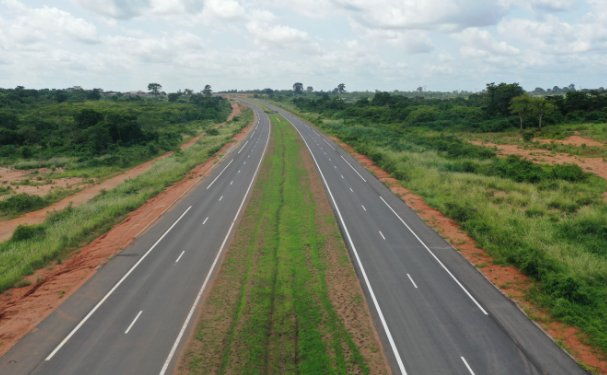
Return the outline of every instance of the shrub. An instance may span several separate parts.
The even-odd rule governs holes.
[[[20,241],[27,240],[31,239],[35,237],[40,237],[44,235],[45,229],[42,225],[35,225],[19,224],[13,233],[12,238],[11,236],[11,241]]]
[[[211,136],[215,136],[219,135],[219,131],[217,129],[213,128],[212,128],[206,131],[207,136],[208,135]]]
[[[532,141],[534,137],[534,133],[530,131],[526,131],[522,133],[523,140],[526,142],[530,142]]]

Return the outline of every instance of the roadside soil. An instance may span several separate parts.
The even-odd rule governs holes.
[[[607,162],[600,158],[587,158],[575,156],[571,156],[561,153],[554,153],[550,151],[541,149],[530,149],[526,150],[521,148],[517,145],[501,145],[488,142],[470,141],[471,144],[493,147],[498,150],[498,157],[506,157],[509,155],[519,155],[524,158],[539,164],[554,164],[573,163],[578,165],[586,171],[591,172],[607,180]]]
[[[587,138],[582,137],[577,135],[567,137],[565,140],[560,140],[538,139],[534,139],[543,144],[547,144],[553,142],[557,144],[572,145],[580,147],[584,144],[587,146],[604,146],[604,144],[600,142]]]
[[[31,285],[27,287],[9,289],[0,295],[0,357],[5,353],[40,322],[50,314],[65,300],[92,277],[101,266],[110,260],[125,247],[129,246],[139,233],[150,225],[168,208],[198,183],[203,176],[207,174],[235,142],[227,144],[206,162],[195,167],[185,178],[169,187],[162,193],[154,197],[138,209],[125,216],[123,220],[109,231],[82,248],[76,249],[66,256],[60,265],[55,262],[48,267],[38,270],[32,275],[25,278],[31,281]],[[231,139],[238,141],[245,137],[252,127],[254,121]]]
[[[38,176],[45,176],[51,173],[51,169],[47,168],[43,168],[32,170],[18,170],[8,167],[0,167],[0,187],[9,187],[16,193],[26,193],[30,195],[46,195],[55,190],[68,189],[80,189],[87,186],[92,185],[91,180],[96,181],[93,179],[85,179],[78,177],[53,179],[51,184],[45,180],[37,180]],[[0,196],[0,200],[6,199],[12,195],[9,194]],[[55,173],[63,172],[63,168],[56,168]],[[25,180],[29,180],[29,184],[24,184]]]
[[[539,325],[556,341],[563,347],[578,361],[592,368],[598,373],[607,374],[607,356],[591,346],[585,344],[584,334],[574,327],[570,327],[552,319],[549,313],[531,303],[526,296],[535,283],[515,267],[494,265],[493,258],[482,249],[476,246],[475,241],[465,233],[455,221],[445,216],[439,211],[432,208],[424,201],[422,196],[416,195],[401,185],[400,181],[391,177],[389,173],[379,168],[374,162],[364,155],[355,152],[352,147],[342,142],[337,137],[330,137],[385,184],[424,220],[457,249],[463,257],[476,267],[492,283],[504,294],[516,302],[527,315],[531,319]],[[521,150],[516,149],[516,146],[502,145],[495,145],[500,149],[509,150],[516,154],[521,154]],[[605,175],[600,177],[607,178],[607,163],[603,163]]]
[[[129,179],[133,179],[147,171],[155,161],[172,155],[171,151],[156,158],[146,162],[123,173],[108,179],[96,185],[91,186],[72,195],[43,209],[27,213],[20,217],[10,220],[0,221],[0,242],[8,240],[18,225],[23,224],[33,225],[42,223],[45,219],[48,212],[55,210],[59,211],[70,205],[75,207],[91,200],[103,190],[111,190],[125,181]],[[18,172],[11,172],[5,176],[3,175],[2,179],[13,177],[12,181],[19,182],[19,178],[23,178],[24,172],[20,171]],[[239,115],[241,111],[239,104],[235,102],[231,102],[232,108],[232,112],[229,116],[228,121],[234,117]],[[207,133],[203,133],[186,142],[180,146],[182,150],[191,147],[195,142]],[[63,179],[66,186],[70,183],[67,182],[75,179]],[[224,123],[219,123],[215,128],[222,126]],[[27,191],[20,189],[19,193]],[[37,190],[34,186],[31,190]]]
[[[260,218],[269,207],[263,204],[267,200],[265,184],[271,183],[271,156],[278,152],[274,145],[277,135],[274,131],[265,161],[240,223],[211,287],[205,297],[197,323],[181,353],[176,374],[182,375],[201,374],[218,374],[223,370],[231,373],[249,359],[247,355],[248,349],[244,329],[246,320],[256,318],[249,314],[246,299],[241,296],[246,295],[258,280],[254,277],[265,253],[269,252],[279,231],[271,222]],[[317,207],[314,216],[318,236],[322,237],[321,258],[325,260],[324,267],[329,297],[336,313],[369,367],[369,374],[392,374],[387,361],[351,261],[336,224],[328,225],[328,218],[334,218],[325,190],[309,153],[301,139],[297,136],[299,151],[307,177],[302,186],[311,190],[311,197],[302,196],[302,200],[311,199],[309,204]],[[292,332],[274,327],[271,331],[269,357],[276,356],[279,351],[292,352]],[[263,373],[288,372],[285,368],[275,368],[269,365]],[[351,358],[351,350],[347,345],[342,344],[344,358]],[[362,373],[359,368],[352,364],[347,373]],[[312,259],[306,259],[311,272],[315,273]],[[232,346],[231,355],[225,356],[227,346]],[[331,337],[324,337],[325,342],[331,342]],[[232,337],[230,327],[236,327]],[[251,252],[251,248],[260,250]],[[272,357],[267,361],[272,364]]]

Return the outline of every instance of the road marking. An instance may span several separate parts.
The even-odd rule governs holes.
[[[330,157],[329,160],[330,161],[331,161]]]
[[[343,175],[341,175],[342,179],[344,178]]]
[[[408,273],[407,275],[412,283],[417,290],[418,287],[417,286],[410,275]]]
[[[364,182],[366,182],[366,181],[362,176],[344,157],[340,155],[343,160],[355,171]]]
[[[228,164],[220,173],[212,182],[207,188],[208,190],[214,183],[221,175],[229,166],[233,161],[233,158]]]
[[[468,291],[459,281],[446,267],[426,245],[417,235],[405,222],[385,200],[380,195],[380,198],[390,209],[399,219],[416,238],[424,247],[446,271],[452,278],[468,296],[479,308],[485,315],[489,315],[483,308],[476,300]]]
[[[308,149],[313,159],[325,186],[332,200],[338,216],[351,247],[360,268],[361,273],[369,291],[372,300],[377,312],[393,352],[402,375],[407,375],[405,368],[391,333],[388,327],[369,280],[364,269],[364,267],[345,223],[330,188],[310,147],[299,130],[294,126],[302,138]]]
[[[219,201],[221,201],[223,197],[223,194],[219,199]]]
[[[230,184],[231,186],[233,183],[233,181],[231,181]]]
[[[350,188],[351,192],[353,192],[352,188]]]
[[[365,205],[361,205],[365,212],[366,211],[367,211],[365,207],[363,206]]]
[[[240,173],[240,170],[238,170],[238,173]]]
[[[132,322],[129,326],[125,332],[125,334],[129,334],[128,333],[138,319],[142,313],[142,311],[140,311]]]
[[[471,368],[468,364],[464,357],[462,356],[461,358],[464,363],[469,371],[472,375],[476,375],[475,374]]]
[[[182,251],[182,252],[175,262],[176,263],[180,260],[183,255],[184,255],[185,251]]]
[[[337,167],[335,166],[333,167],[337,169]]]
[[[250,156],[251,155],[247,156],[250,157]]]
[[[207,221],[209,218],[208,216],[203,222],[202,224],[204,225]]]
[[[191,206],[186,209],[186,210],[173,224],[154,244],[139,260],[115,285],[102,299],[84,318],[53,351],[49,355],[45,360],[49,361],[82,326],[94,313],[134,270],[147,256],[174,227],[185,215],[191,208]]]
[[[247,139],[247,141],[240,150],[239,152],[238,150],[238,154],[243,150],[249,141]]]
[[[246,164],[246,162],[245,162],[242,164]]]
[[[382,232],[380,230],[379,232],[380,234],[384,240],[386,239]]]
[[[201,297],[205,289],[227,241],[230,234],[246,200],[248,194],[252,187],[266,153],[271,133],[271,127],[270,129],[265,148],[252,179],[245,194],[238,210],[224,239],[212,265],[198,294],[190,310],[167,358],[159,374],[164,375],[166,372],[181,340],[186,330],[190,320],[198,305]]]
[[[330,145],[328,146],[331,147],[334,151],[335,149],[335,148],[325,140],[323,139],[324,142],[328,144],[326,145]]]

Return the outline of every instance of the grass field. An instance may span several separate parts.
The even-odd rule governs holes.
[[[190,342],[180,363],[179,373],[188,374],[283,374],[287,373],[320,374],[385,373],[386,368],[360,288],[320,181],[311,163],[307,170],[302,159],[302,144],[297,134],[284,119],[276,122],[277,115],[272,115],[273,136],[259,177],[237,232],[212,290],[206,300],[195,338]],[[358,316],[357,322],[345,317],[351,312]],[[338,288],[343,302],[337,304]]]
[[[127,214],[144,204],[147,200],[161,192],[167,187],[185,177],[191,169],[207,160],[253,119],[252,109],[245,109],[238,121],[231,121],[218,129],[218,135],[202,137],[197,143],[184,151],[178,151],[173,155],[154,162],[150,169],[136,178],[126,181],[114,189],[101,194],[89,202],[75,208],[69,208],[49,215],[42,224],[35,226],[19,226],[10,240],[0,244],[0,292],[12,287],[21,280],[22,276],[31,275],[35,270],[43,267],[53,260],[59,259],[70,250],[85,244],[104,233]]]
[[[565,176],[558,178],[548,174],[535,179],[523,175],[523,169],[555,167],[521,164],[509,170],[501,169],[501,174],[487,175],[486,171],[491,165],[503,163],[503,159],[457,156],[409,141],[406,136],[395,135],[378,127],[344,124],[340,121],[318,120],[316,113],[298,113],[314,123],[324,132],[338,137],[358,152],[368,156],[415,194],[421,195],[427,203],[462,225],[462,229],[493,257],[495,265],[506,264],[513,265],[537,282],[539,287],[531,289],[527,297],[538,306],[546,309],[556,319],[566,324],[580,328],[584,334],[583,340],[607,353],[607,238],[605,230],[607,226],[607,204],[604,199],[607,182],[601,178],[588,174],[573,178]],[[295,113],[298,109],[283,103],[276,103]]]

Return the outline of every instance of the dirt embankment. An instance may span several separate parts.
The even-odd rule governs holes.
[[[172,155],[172,151],[167,153],[131,169],[123,173],[104,181],[99,184],[91,186],[72,195],[43,209],[27,213],[20,217],[10,220],[0,222],[0,242],[8,240],[18,225],[23,224],[33,225],[42,223],[45,219],[48,212],[55,210],[59,211],[70,205],[76,207],[91,200],[103,190],[111,190],[125,181],[129,179],[133,179],[147,171],[155,161]],[[207,133],[203,133],[186,142],[180,146],[182,150],[191,147],[199,139]],[[231,102],[232,108],[232,112],[229,117],[228,121],[234,117],[239,115],[241,111],[240,106],[235,102]],[[23,176],[24,172],[11,172],[12,177]],[[64,179],[63,184],[67,184],[71,181],[82,180],[80,179]],[[222,126],[224,123],[219,123],[215,128]],[[18,192],[29,192],[24,190]]]
[[[98,268],[131,243],[140,232],[151,224],[169,207],[198,183],[203,176],[207,174],[220,159],[219,155],[224,154],[235,143],[228,143],[211,158],[204,163],[196,167],[182,180],[174,184],[139,208],[131,213],[120,223],[113,227],[110,231],[69,255],[61,264],[54,263],[45,269],[40,269],[26,278],[32,282],[32,286],[21,288],[13,288],[0,295],[0,356],[5,353],[40,322],[52,312],[75,291],[93,276]],[[232,139],[238,141],[244,138],[253,125],[253,121]]]
[[[564,347],[579,361],[607,375],[607,359],[603,353],[598,353],[596,349],[584,343],[584,336],[577,328],[567,326],[552,319],[548,313],[529,302],[526,297],[528,291],[535,283],[515,267],[494,265],[493,258],[482,249],[476,246],[475,241],[465,233],[455,221],[445,216],[439,211],[432,208],[424,201],[422,196],[417,195],[402,186],[399,181],[378,167],[374,162],[364,155],[355,152],[353,148],[343,143],[338,138],[330,137],[360,162],[364,166],[373,173],[397,195],[401,197],[419,216],[444,237],[471,263],[477,267],[491,282],[512,299],[536,322],[556,340],[561,342]]]
[[[607,162],[600,158],[586,158],[575,156],[571,156],[561,153],[554,153],[550,151],[542,149],[523,149],[516,145],[501,145],[488,142],[470,141],[473,144],[497,148],[499,157],[506,157],[509,155],[519,155],[524,158],[540,164],[554,164],[573,163],[578,165],[586,171],[591,172],[607,180]],[[582,145],[578,142],[586,142],[587,145],[594,145],[587,142],[594,142],[602,146],[600,143],[576,136],[568,137],[569,144]],[[565,141],[557,141],[556,143]],[[571,138],[576,137],[576,139]]]

